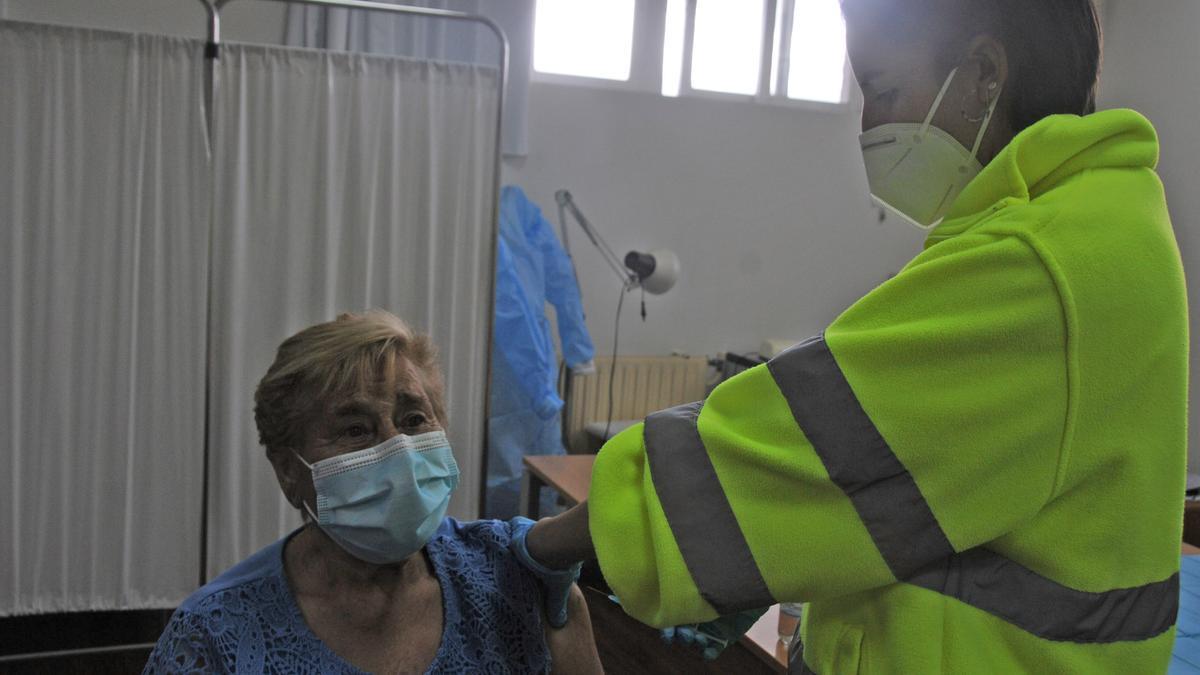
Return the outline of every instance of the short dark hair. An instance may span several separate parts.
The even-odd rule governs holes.
[[[947,72],[957,63],[970,40],[981,34],[993,35],[1004,44],[1008,55],[1010,75],[1001,105],[1006,105],[1015,132],[1019,132],[1050,115],[1059,114],[1088,115],[1096,110],[1096,93],[1102,62],[1102,30],[1093,0],[871,0],[874,6],[886,5],[911,14],[915,9],[936,12],[938,22],[958,32],[946,42],[944,65]],[[847,4],[863,0],[844,0]]]

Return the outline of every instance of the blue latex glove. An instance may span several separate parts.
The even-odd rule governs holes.
[[[519,516],[508,521],[513,534],[508,547],[523,567],[535,575],[543,585],[545,592],[545,609],[547,617],[552,627],[561,628],[566,624],[568,616],[567,603],[572,587],[579,578],[582,562],[575,564],[564,570],[554,570],[546,567],[531,557],[526,544],[526,537],[536,522]]]
[[[768,607],[721,617],[712,621],[698,624],[692,624],[663,629],[660,634],[665,643],[677,643],[694,646],[705,660],[714,660],[731,644],[740,639],[765,613]]]

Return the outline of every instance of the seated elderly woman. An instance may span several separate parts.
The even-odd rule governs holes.
[[[236,565],[189,597],[173,616],[147,663],[146,672],[340,673],[481,672],[600,672],[585,605],[577,588],[565,628],[554,630],[543,617],[540,585],[517,562],[509,547],[513,529],[502,521],[459,522],[444,516],[459,473],[444,431],[443,385],[430,341],[387,312],[373,311],[313,326],[284,341],[256,392],[255,417],[260,437],[286,499],[305,514],[305,525]]]

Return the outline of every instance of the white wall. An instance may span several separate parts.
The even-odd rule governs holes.
[[[532,154],[526,160],[507,164],[505,180],[522,185],[556,222],[553,194],[560,186],[572,189],[583,209],[621,254],[632,248],[668,247],[679,253],[684,265],[684,281],[666,297],[648,298],[649,322],[637,320],[638,297],[628,297],[622,333],[623,353],[662,353],[678,350],[696,353],[755,349],[764,337],[802,338],[821,330],[840,310],[896,270],[919,249],[919,235],[893,223],[881,228],[866,201],[865,180],[858,160],[855,115],[739,103],[665,99],[660,96],[539,83],[532,88],[530,128]],[[8,0],[8,18],[193,36],[204,35],[205,13],[196,0]],[[592,331],[600,350],[610,350],[618,283],[576,230],[572,238]],[[284,4],[255,0],[237,0],[223,12],[223,35],[230,40],[277,42],[282,37]]]
[[[1131,107],[1148,116],[1157,127],[1162,147],[1159,171],[1164,183],[1189,282],[1189,294],[1192,306],[1192,360],[1191,386],[1193,401],[1200,400],[1200,367],[1195,356],[1200,354],[1200,250],[1200,130],[1196,122],[1200,103],[1200,3],[1193,0],[1159,0],[1149,3],[1132,0],[1109,0],[1106,61],[1101,90],[1101,103],[1106,107]],[[1192,404],[1190,429],[1191,467],[1200,467],[1200,405]]]
[[[7,19],[64,24],[117,30],[200,37],[206,36],[207,16],[202,3],[197,0],[5,0],[7,4]],[[282,40],[286,7],[281,3],[252,0],[238,0],[222,11],[224,40],[280,44]]]
[[[649,321],[640,323],[637,296],[626,297],[620,349],[625,354],[683,352],[709,354],[727,350],[754,350],[768,337],[801,339],[820,332],[841,310],[896,271],[920,249],[921,232],[893,222],[881,226],[870,206],[857,143],[857,117],[852,111],[832,112],[724,101],[670,99],[655,95],[582,87],[534,83],[530,108],[530,157],[507,165],[505,180],[522,186],[555,223],[554,191],[569,188],[583,211],[620,255],[631,249],[670,248],[680,256],[684,277],[668,295],[647,298]],[[572,222],[569,236],[583,291],[589,327],[600,352],[610,351],[619,282]]]
[[[522,185],[555,222],[554,191],[565,186],[573,191],[581,207],[619,253],[632,248],[669,247],[681,255],[685,278],[668,296],[648,299],[649,321],[643,325],[637,317],[637,297],[628,297],[622,332],[623,353],[713,352],[754,349],[764,337],[802,338],[821,330],[838,312],[897,269],[919,249],[920,235],[892,221],[881,227],[865,201],[866,187],[857,151],[855,115],[714,101],[666,99],[653,95],[537,83],[531,91],[530,157],[506,164],[506,181]],[[1137,0],[1110,0],[1107,4],[1107,58],[1101,94],[1104,107],[1132,106],[1155,121],[1163,140],[1162,173],[1190,279],[1191,296],[1200,298],[1200,192],[1192,184],[1200,174],[1200,134],[1193,125],[1200,101],[1200,3],[1190,0],[1158,0],[1151,11]],[[0,0],[6,18],[198,36],[204,35],[204,11],[196,0]],[[615,278],[575,228],[570,234],[592,333],[600,350],[610,351],[617,290]],[[282,35],[284,5],[257,0],[238,0],[224,12],[226,39],[275,43]],[[1192,415],[1193,466],[1200,466],[1200,414]],[[1200,353],[1200,313],[1193,315],[1193,353]],[[1200,368],[1193,368],[1193,390],[1200,391]]]

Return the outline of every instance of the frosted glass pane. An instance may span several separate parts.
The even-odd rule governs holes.
[[[635,7],[635,0],[536,0],[534,67],[538,72],[615,80],[628,80],[630,75]]]
[[[787,92],[789,98],[835,103],[844,102],[846,50],[845,26],[838,0],[796,0],[793,17]]]
[[[764,0],[698,0],[696,11],[691,80],[692,89],[752,95],[758,93],[764,28]]]

